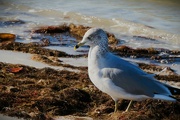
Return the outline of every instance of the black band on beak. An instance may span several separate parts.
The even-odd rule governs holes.
[[[75,45],[74,47],[74,51],[75,50],[79,48],[79,45]]]

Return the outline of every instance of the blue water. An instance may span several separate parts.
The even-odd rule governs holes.
[[[0,2],[0,18],[4,20],[18,19],[23,20],[27,22],[27,24],[20,26],[9,26],[0,28],[0,32],[9,32],[24,36],[26,35],[25,30],[29,29],[33,29],[40,26],[47,25],[58,25],[64,23],[72,23],[85,25],[95,27],[100,27],[106,30],[115,34],[119,38],[124,40],[123,44],[133,47],[162,47],[170,49],[180,49],[180,4],[179,0],[129,0],[100,0],[96,1],[92,0],[50,0],[52,1],[46,0],[7,0]],[[155,39],[159,41],[135,40],[132,36],[143,36]]]

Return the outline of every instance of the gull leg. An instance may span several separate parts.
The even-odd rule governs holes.
[[[133,101],[131,100],[126,109],[125,112],[127,112],[132,104]]]
[[[115,107],[114,112],[117,112],[118,105],[118,101],[116,99],[115,102]]]

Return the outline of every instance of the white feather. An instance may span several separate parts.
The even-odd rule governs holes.
[[[153,98],[156,99],[164,100],[169,101],[176,102],[176,99],[173,98],[165,95],[159,94],[155,94]]]

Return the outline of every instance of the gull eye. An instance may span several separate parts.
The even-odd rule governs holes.
[[[86,38],[89,40],[91,40],[91,37],[89,36]]]

